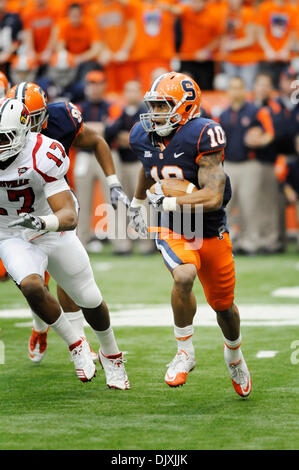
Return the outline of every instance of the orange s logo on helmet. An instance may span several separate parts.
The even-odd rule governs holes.
[[[158,77],[153,83],[150,90],[144,95],[144,100],[150,112],[141,115],[140,120],[144,128],[149,132],[155,131],[155,126],[152,125],[154,114],[157,119],[158,113],[153,113],[152,104],[158,102],[163,102],[169,104],[169,113],[161,113],[161,117],[164,116],[167,120],[164,126],[164,133],[159,135],[167,135],[167,132],[173,130],[177,127],[185,124],[191,119],[197,115],[200,111],[201,90],[197,84],[192,78],[185,74],[174,72],[169,72]],[[160,127],[160,133],[162,128]]]
[[[47,100],[45,92],[40,88],[37,84],[28,82],[22,82],[12,88],[11,88],[7,94],[7,97],[17,99],[23,102],[26,106],[29,111],[31,119],[31,130],[36,132],[40,132],[45,126],[47,118]]]
[[[159,95],[168,96],[173,98],[176,109],[175,112],[181,115],[181,120],[179,124],[183,125],[194,116],[194,114],[198,113],[200,110],[201,90],[197,84],[192,78],[185,74],[173,72],[170,72],[159,78],[152,84],[151,91],[155,92]]]

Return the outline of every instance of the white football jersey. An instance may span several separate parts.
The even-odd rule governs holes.
[[[48,215],[53,213],[47,201],[45,193],[47,184],[62,179],[68,171],[70,162],[62,144],[41,134],[35,133],[31,133],[27,144],[17,157],[5,170],[0,163],[0,240],[14,236],[23,235],[26,231],[26,239],[30,238],[28,233],[28,229],[16,226],[11,228],[6,227],[9,223],[18,219],[20,213],[30,213],[33,215]]]

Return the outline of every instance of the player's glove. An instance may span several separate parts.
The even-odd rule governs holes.
[[[129,208],[128,212],[130,219],[129,226],[133,228],[143,239],[147,236],[148,230],[146,218],[146,211],[143,205],[144,204],[139,204],[137,203],[135,198],[134,198]]]
[[[154,209],[158,211],[162,211],[163,209],[163,201],[165,198],[165,196],[162,190],[162,185],[160,181],[158,181],[155,186],[155,193],[151,193],[149,189],[148,191],[147,189],[146,194],[150,204],[152,205]]]
[[[114,209],[118,209],[117,208],[118,201],[121,201],[126,207],[130,207],[130,201],[126,194],[125,193],[116,175],[111,175],[107,177],[107,182],[109,186],[110,192],[110,197],[111,203]]]
[[[31,215],[32,214],[20,214],[20,218],[19,219],[8,224],[8,227],[21,226],[25,227],[26,228],[39,231],[45,229],[45,223],[40,217]]]
[[[123,190],[121,185],[117,186],[110,186],[110,195],[111,203],[114,209],[116,209],[118,201],[120,201],[128,207],[130,206],[130,201],[129,199]]]

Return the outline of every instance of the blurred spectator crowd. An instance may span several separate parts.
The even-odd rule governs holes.
[[[299,196],[295,184],[288,181],[291,165],[299,159],[299,94],[296,90],[296,81],[299,76],[299,0],[76,0],[0,0],[0,68],[7,76],[11,85],[24,81],[35,81],[46,91],[50,101],[67,99],[77,104],[86,123],[105,137],[113,150],[118,174],[129,197],[133,197],[139,166],[128,145],[129,131],[144,110],[141,98],[155,78],[166,71],[175,70],[190,74],[204,91],[203,96],[211,90],[225,94],[224,106],[203,106],[202,115],[219,121],[225,130],[228,143],[226,153],[225,168],[232,181],[233,199],[228,208],[228,218],[235,251],[243,254],[274,253],[284,251],[286,245],[285,212],[286,203],[295,205]],[[78,193],[81,209],[79,235],[86,248],[92,245],[90,223],[94,181],[98,179],[103,182],[103,175],[97,163],[83,148],[73,154],[73,185]],[[115,242],[115,253],[131,253],[133,243],[127,239]],[[153,244],[140,243],[140,252],[147,253],[153,252]]]
[[[228,77],[241,75],[247,88],[251,90],[256,74],[261,71],[270,73],[276,87],[280,72],[286,64],[295,61],[299,48],[299,0],[101,0],[66,0],[62,2],[55,0],[0,0],[0,68],[14,81],[22,73],[36,79],[44,79],[44,86],[61,87],[64,92],[75,93],[76,89],[70,90],[72,84],[78,86],[88,71],[96,68],[105,70],[108,92],[122,92],[124,84],[131,79],[140,81],[143,91],[149,87],[155,71],[163,69],[190,72],[203,90],[221,86],[221,73]]]

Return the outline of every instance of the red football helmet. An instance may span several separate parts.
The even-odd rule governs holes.
[[[148,132],[157,132],[158,135],[163,136],[169,135],[172,131],[180,125],[183,125],[200,113],[200,108],[201,90],[195,81],[187,75],[175,72],[170,72],[162,75],[155,80],[149,92],[145,93],[144,100],[149,112],[140,115],[140,120],[144,128]],[[167,104],[169,111],[161,113],[154,112],[153,104],[158,102]],[[164,124],[157,124],[157,120],[162,118],[165,120]]]

